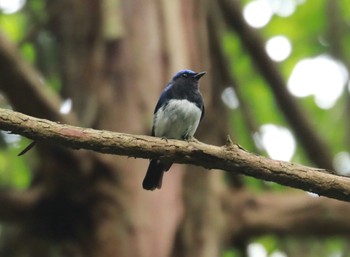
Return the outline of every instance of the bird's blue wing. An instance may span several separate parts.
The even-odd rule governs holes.
[[[201,121],[204,115],[205,111],[205,108],[203,103],[201,110],[202,111],[201,114],[200,121]]]
[[[154,115],[165,103],[166,105],[170,98],[171,100],[172,93],[170,89],[172,85],[172,83],[169,83],[167,87],[164,90],[160,96],[154,111]]]
[[[172,83],[169,83],[162,93],[158,101],[154,110],[154,114],[158,113],[157,112],[162,106],[167,105],[168,101],[172,98],[172,93],[170,89],[172,85]],[[152,136],[155,136],[154,131],[154,127],[152,127]]]

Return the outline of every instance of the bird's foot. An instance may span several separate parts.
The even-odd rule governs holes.
[[[189,142],[199,143],[201,142],[194,137],[189,137],[185,139],[188,143]]]

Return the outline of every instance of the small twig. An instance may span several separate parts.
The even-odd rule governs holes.
[[[25,149],[24,149],[16,156],[21,156],[28,152],[30,150],[36,145],[36,142],[34,141],[32,142],[27,146],[26,145]]]

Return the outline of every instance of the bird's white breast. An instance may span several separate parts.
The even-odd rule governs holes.
[[[182,136],[192,137],[196,130],[200,121],[201,115],[201,111],[199,107],[187,100],[183,99],[181,100],[177,99],[173,99],[168,102],[168,104],[162,107],[155,113],[154,120],[154,132],[155,136],[160,137],[165,137],[171,139],[183,139]]]

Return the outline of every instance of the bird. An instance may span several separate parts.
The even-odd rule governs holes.
[[[194,140],[194,134],[196,131],[198,126],[204,115],[204,103],[203,98],[199,90],[199,79],[207,73],[205,72],[197,72],[187,69],[185,70],[181,70],[175,74],[162,93],[156,105],[154,112],[153,119],[152,136],[168,139],[186,140],[187,141]],[[169,170],[172,164],[156,159],[151,159],[145,177],[142,184],[143,188],[147,190],[151,190],[160,189],[162,185],[162,180],[164,172]]]

